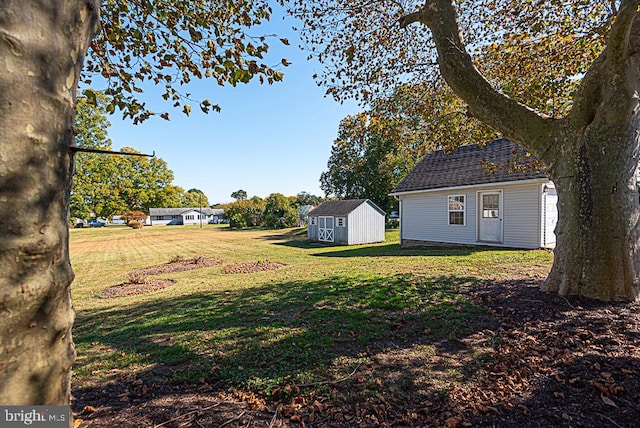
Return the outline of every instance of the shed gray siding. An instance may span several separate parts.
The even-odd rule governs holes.
[[[399,195],[401,203],[401,241],[424,241],[471,245],[484,244],[531,249],[545,246],[541,239],[543,215],[542,204],[542,184],[537,181],[528,183],[506,184],[497,183],[493,186],[484,186],[421,192]],[[478,241],[479,192],[490,192],[497,191],[502,192],[502,243],[484,243]],[[448,219],[448,199],[449,195],[464,195],[466,204],[464,225],[450,225]]]
[[[314,241],[318,241],[318,231],[317,216],[310,216],[309,218],[309,222],[308,226],[307,235],[308,240]],[[315,225],[311,223],[315,221]]]
[[[349,239],[350,233],[349,220],[348,222],[347,216],[334,216],[334,243],[342,245],[350,245],[351,243]],[[338,226],[338,218],[343,218],[344,226]]]
[[[320,241],[320,230],[321,218],[328,217],[333,220],[333,244],[352,245],[379,242],[384,241],[385,225],[385,213],[369,200],[346,200],[344,201],[334,201],[326,202],[309,213],[308,239],[312,241]],[[338,224],[342,218],[342,225]],[[335,208],[335,212],[331,211]]]
[[[320,218],[323,217],[332,219],[333,225],[333,240],[331,243],[343,245],[349,245],[348,223],[346,215],[323,215],[317,216],[310,215],[309,218],[314,218],[315,223],[314,225],[310,219],[309,223],[307,237],[309,240],[314,241],[327,242],[325,241],[320,241],[319,236]],[[344,227],[338,227],[338,218],[344,218]]]

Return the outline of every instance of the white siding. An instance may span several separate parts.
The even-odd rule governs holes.
[[[199,211],[192,210],[194,211],[189,211],[182,214],[182,224],[187,225],[193,225],[200,224],[201,220],[200,217],[202,217],[202,223],[207,224],[209,220],[205,213],[201,214]],[[187,216],[194,217],[188,219]]]
[[[421,194],[414,194],[401,197],[402,201],[401,226],[403,239],[423,241],[429,241],[449,243],[476,244],[476,191],[470,190],[452,192],[447,190]],[[465,211],[465,225],[449,225],[448,214],[448,195],[454,194],[459,195],[465,195],[466,206]]]
[[[540,227],[541,221],[541,211],[540,190],[541,188],[539,184],[531,184],[527,185],[522,185],[510,186],[504,189],[503,194],[504,203],[503,210],[503,220],[504,226],[503,245],[508,246],[522,248],[538,248],[541,246],[539,238],[541,231]]]
[[[173,216],[171,215],[164,215],[160,216],[150,216],[149,224],[162,226],[167,225],[182,225],[182,217],[178,215]]]
[[[505,185],[492,187],[484,186],[480,188],[450,189],[439,191],[401,195],[401,240],[426,241],[472,245],[477,244],[478,230],[478,192],[502,191],[503,243],[497,245],[522,248],[540,248],[542,228],[541,185],[536,183]],[[465,225],[448,225],[447,196],[464,194],[466,198]]]
[[[346,230],[348,230],[348,244],[361,244],[379,242],[384,241],[385,227],[385,216],[379,212],[367,203],[363,203],[348,215],[346,222]]]

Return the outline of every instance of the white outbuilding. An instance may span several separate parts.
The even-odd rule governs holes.
[[[399,199],[400,213],[400,240],[403,245],[436,243],[498,246],[518,248],[554,248],[556,241],[554,231],[557,220],[557,196],[554,184],[545,171],[521,167],[536,163],[535,158],[511,141],[504,139],[498,139],[483,145],[469,145],[461,147],[452,152],[436,151],[429,154],[422,159],[400,184],[393,189],[391,195]]]
[[[345,245],[351,245],[373,243],[385,241],[385,212],[368,199],[352,199],[348,200],[325,201],[308,213],[308,240],[313,241]]]

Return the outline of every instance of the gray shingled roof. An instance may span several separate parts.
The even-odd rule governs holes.
[[[323,215],[330,215],[334,216],[347,215],[353,211],[361,205],[365,203],[369,204],[383,215],[385,215],[384,211],[381,209],[371,201],[367,199],[350,199],[352,200],[347,200],[325,201],[308,213],[312,216]]]
[[[391,194],[415,191],[471,185],[544,178],[548,178],[548,174],[544,171],[530,172],[510,172],[500,169],[491,173],[487,171],[483,163],[491,163],[501,165],[507,165],[513,158],[515,153],[519,153],[524,159],[526,153],[523,149],[511,141],[501,138],[488,143],[482,147],[476,144],[459,147],[452,153],[437,151],[430,153],[423,158],[405,178],[392,190]]]
[[[184,207],[180,208],[149,208],[149,216],[158,216],[181,215],[186,212],[193,211],[200,211],[200,208],[193,208]],[[202,208],[202,213],[209,215],[222,215],[225,211],[222,209],[213,209],[208,207],[206,208]]]

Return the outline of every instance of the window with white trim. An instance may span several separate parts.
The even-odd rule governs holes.
[[[315,226],[317,223],[317,217],[310,217],[309,220],[310,223],[308,224]]]
[[[337,217],[336,220],[336,226],[339,227],[345,227],[345,218],[343,217]]]
[[[187,220],[194,220],[194,215],[186,215],[185,218]]]
[[[449,225],[465,225],[465,195],[448,195],[448,219]]]

